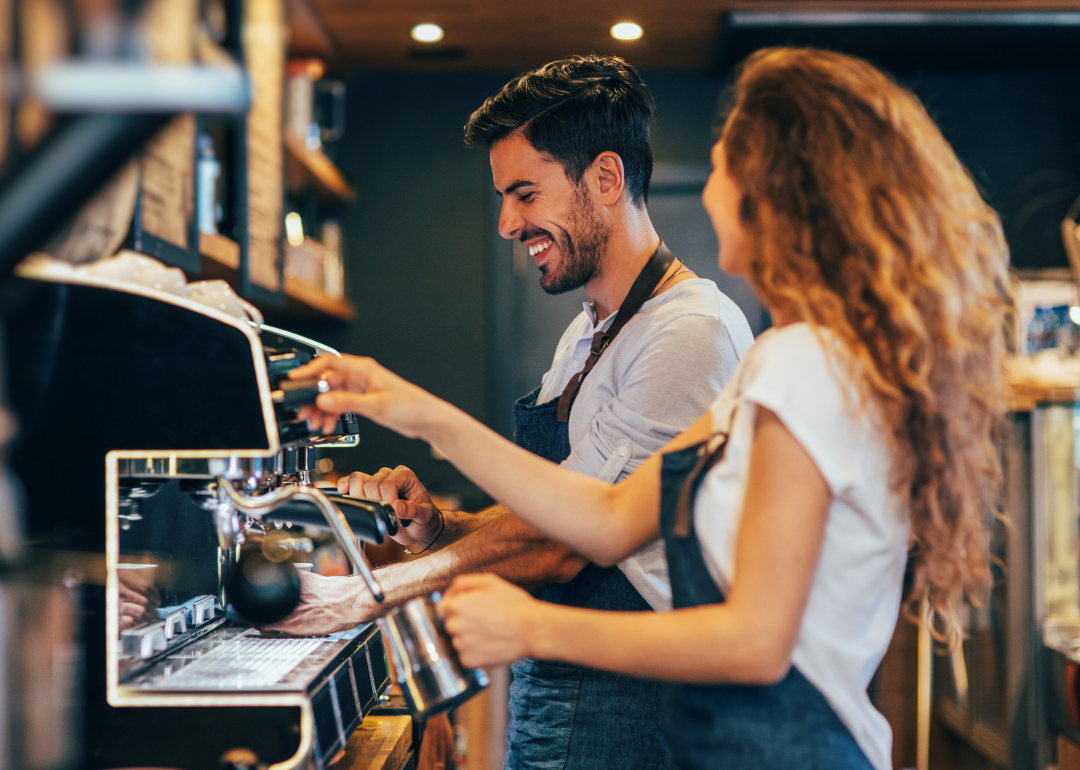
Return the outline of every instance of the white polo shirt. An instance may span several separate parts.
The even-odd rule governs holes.
[[[705,413],[733,374],[743,354],[753,343],[752,333],[742,311],[709,280],[697,278],[679,283],[644,303],[639,311],[622,329],[585,380],[572,407],[568,428],[572,453],[561,465],[609,483],[619,482]],[[570,325],[559,342],[551,369],[545,374],[537,404],[559,398],[569,379],[584,367],[594,333],[609,328],[615,313],[597,325],[592,304],[584,303],[584,311]],[[655,611],[671,610],[671,591],[662,541],[657,541],[618,564],[631,583]]]

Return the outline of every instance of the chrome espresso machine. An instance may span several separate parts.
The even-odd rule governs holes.
[[[26,489],[26,526],[37,560],[60,565],[82,582],[80,765],[89,768],[141,767],[216,768],[223,766],[320,769],[331,761],[390,685],[385,650],[374,623],[327,637],[293,637],[258,631],[257,624],[287,615],[299,599],[299,580],[290,562],[267,559],[253,544],[287,523],[326,530],[377,598],[382,594],[363,557],[361,542],[381,542],[397,529],[390,507],[317,489],[309,479],[314,452],[321,446],[356,446],[359,426],[350,414],[340,419],[334,436],[313,435],[296,415],[301,406],[312,403],[326,383],[288,380],[287,372],[316,356],[337,353],[310,340],[162,291],[67,271],[30,269],[16,281],[4,307],[11,404],[21,426],[10,463]]]

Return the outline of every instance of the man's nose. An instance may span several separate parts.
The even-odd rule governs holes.
[[[508,239],[519,238],[525,227],[525,220],[518,212],[516,204],[506,196],[503,201],[500,213],[499,230],[501,237]]]

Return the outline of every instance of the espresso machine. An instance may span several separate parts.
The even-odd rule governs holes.
[[[4,310],[11,406],[21,426],[10,464],[26,489],[26,527],[36,560],[62,566],[82,581],[80,765],[88,768],[147,767],[216,768],[226,766],[320,769],[342,751],[349,736],[390,685],[384,643],[374,623],[325,637],[294,637],[259,631],[258,625],[287,615],[299,599],[299,581],[292,565],[269,552],[269,534],[293,524],[328,532],[375,597],[383,597],[362,553],[362,542],[380,543],[399,526],[391,508],[374,501],[344,497],[310,483],[317,449],[358,444],[358,422],[344,414],[332,435],[312,434],[296,412],[327,388],[325,382],[289,380],[288,371],[316,357],[337,352],[308,339],[263,325],[256,313],[245,319],[174,293],[72,271],[30,265],[12,284]]]

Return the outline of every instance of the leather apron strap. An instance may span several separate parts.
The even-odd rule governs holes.
[[[672,532],[675,537],[686,538],[691,535],[692,503],[703,475],[723,458],[728,438],[727,433],[718,433],[699,446],[697,461],[684,480],[680,488],[677,500],[676,513]]]
[[[593,369],[604,351],[625,325],[637,312],[657,287],[674,260],[674,256],[662,241],[659,246],[642,269],[622,303],[608,331],[597,332],[593,337],[589,356],[582,370],[571,378],[559,399],[557,417],[559,422],[568,422],[571,409],[584,379]]]

